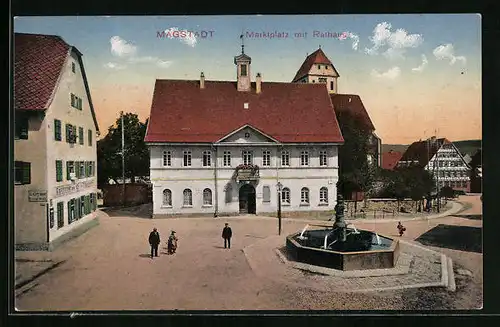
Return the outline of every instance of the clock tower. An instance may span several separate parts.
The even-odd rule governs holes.
[[[251,89],[250,70],[251,58],[244,53],[243,35],[239,36],[242,40],[242,46],[241,44],[242,49],[241,54],[235,57],[234,60],[235,65],[237,65],[237,91],[250,91]]]

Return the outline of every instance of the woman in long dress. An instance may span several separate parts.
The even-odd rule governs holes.
[[[177,243],[178,239],[175,235],[175,231],[172,231],[171,234],[168,239],[168,254],[174,254],[176,251],[177,247]]]

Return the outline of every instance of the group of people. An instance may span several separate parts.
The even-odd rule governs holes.
[[[150,232],[149,239],[149,243],[151,247],[151,259],[154,256],[158,257],[158,249],[160,242],[161,242],[159,233],[155,227],[151,233]],[[167,241],[167,246],[168,252],[166,252],[170,255],[175,253],[177,248],[177,243],[178,239],[175,234],[177,233],[175,231],[171,231],[171,233]]]
[[[149,242],[151,249],[151,259],[155,256],[158,257],[158,247],[161,242],[159,233],[156,228],[152,228],[154,229],[150,232],[149,238]],[[171,255],[176,253],[178,239],[175,231],[171,231],[171,233],[167,241],[167,254]],[[231,243],[232,231],[227,222],[224,227],[222,233],[222,237],[224,240],[224,248],[230,249]]]

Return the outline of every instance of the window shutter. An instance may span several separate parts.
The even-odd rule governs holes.
[[[30,163],[26,162],[24,162],[23,165],[23,184],[30,184],[31,182],[30,165],[31,167]]]
[[[71,106],[74,107],[75,107],[75,95],[71,93]]]
[[[75,162],[75,172],[76,178],[80,178],[83,176],[80,176],[80,161],[76,161],[78,162]]]
[[[84,131],[83,127],[79,127],[79,142],[82,146],[84,143]]]
[[[67,202],[67,206],[68,218],[68,223],[70,224],[72,222],[71,217],[71,200]]]

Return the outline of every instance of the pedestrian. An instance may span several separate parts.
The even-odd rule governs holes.
[[[175,231],[171,231],[171,235],[169,236],[167,244],[168,248],[168,254],[174,254],[176,251],[177,247],[177,243],[178,239],[175,234],[176,233]]]
[[[230,249],[231,243],[232,231],[230,227],[228,225],[230,224],[226,223],[225,222],[225,226],[223,229],[222,233],[222,237],[224,240],[224,248],[226,248]]]
[[[398,222],[397,228],[399,232],[399,235],[400,237],[403,236],[403,235],[406,230],[406,228],[400,223],[402,222]]]
[[[153,228],[153,231],[150,233],[149,238],[149,243],[151,247],[151,258],[153,258],[153,253],[154,255],[154,256],[158,257],[158,247],[160,243],[160,236],[156,228]]]

